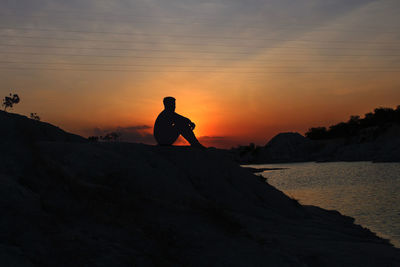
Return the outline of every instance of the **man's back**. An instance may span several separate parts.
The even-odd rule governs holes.
[[[158,116],[155,122],[154,129],[154,136],[159,145],[170,145],[174,143],[178,137],[179,135],[178,131],[174,128],[175,122],[175,118],[177,114],[174,112],[163,110]]]

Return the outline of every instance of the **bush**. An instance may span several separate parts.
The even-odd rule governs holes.
[[[90,142],[98,142],[99,138],[98,136],[89,136],[88,139]]]
[[[40,121],[42,119],[36,114],[38,113],[30,113],[30,118],[37,121]]]
[[[121,135],[121,134],[116,132],[113,132],[109,133],[104,136],[100,136],[100,140],[101,139],[105,141],[114,141],[114,142],[118,141],[118,140]]]
[[[327,131],[326,127],[317,127],[313,128],[310,128],[305,134],[306,137],[310,139],[315,140],[323,139],[327,138]]]
[[[14,105],[20,102],[20,98],[19,98],[18,94],[13,94],[13,96],[10,92],[10,95],[5,97],[2,104],[4,106],[4,110],[5,112],[7,108],[12,108],[13,106]]]
[[[363,129],[367,128],[372,127],[384,128],[386,125],[394,123],[400,124],[400,105],[396,109],[381,107],[377,108],[372,112],[366,113],[364,118],[360,118],[359,116],[351,116],[347,122],[341,122],[337,124],[330,126],[328,130],[324,127],[320,127],[310,128],[305,134],[305,136],[313,140],[327,139],[340,138],[346,138],[350,137],[355,136]]]

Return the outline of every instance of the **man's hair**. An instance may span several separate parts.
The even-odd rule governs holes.
[[[163,100],[163,103],[165,107],[170,105],[176,102],[175,101],[176,99],[174,97],[168,96],[169,97],[165,97]]]

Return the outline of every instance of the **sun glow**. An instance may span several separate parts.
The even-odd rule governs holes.
[[[244,6],[240,1],[224,1],[217,5],[191,1],[185,4],[186,8],[179,9],[165,1],[141,2],[145,9],[138,9],[135,1],[115,1],[106,11],[103,3],[90,0],[87,5],[78,1],[69,2],[64,5],[68,12],[63,11],[52,17],[48,16],[57,5],[51,0],[38,9],[23,8],[18,21],[12,20],[19,11],[8,1],[0,2],[1,10],[11,16],[3,16],[0,32],[7,43],[0,55],[1,94],[8,95],[11,87],[22,99],[15,112],[25,114],[36,113],[44,120],[81,135],[88,136],[99,132],[121,130],[133,142],[153,143],[151,132],[156,118],[163,109],[162,100],[165,96],[174,96],[177,102],[176,112],[192,120],[196,125],[195,134],[206,142],[219,147],[226,147],[253,142],[263,145],[275,134],[285,131],[305,132],[309,127],[326,126],[348,119],[350,115],[361,115],[379,106],[396,107],[400,102],[400,77],[396,51],[400,40],[396,30],[399,26],[397,1],[334,1],[329,4],[319,1],[305,4],[300,1],[289,5],[283,1],[260,1]],[[107,14],[107,19],[98,14]]]

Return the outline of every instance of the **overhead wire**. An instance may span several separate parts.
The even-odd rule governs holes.
[[[124,36],[138,36],[161,37],[199,39],[234,40],[249,40],[243,37],[226,36],[204,35],[178,34],[157,34],[138,32],[127,32],[105,31],[92,31],[88,30],[66,29],[45,28],[19,27],[14,27],[0,26],[0,30],[15,30],[35,32],[49,32],[68,33],[91,34],[113,35]],[[391,45],[400,44],[400,42],[391,42],[357,41],[352,41],[328,40],[294,39],[276,38],[258,37],[254,37],[250,39],[253,41],[269,41],[292,42],[303,42],[326,43],[343,43],[350,44],[348,43],[377,44],[389,44]]]
[[[49,18],[53,20],[59,20],[64,21],[68,19],[83,21],[109,21],[123,23],[151,24],[174,25],[178,25],[185,26],[198,24],[199,25],[203,24],[212,26],[214,28],[223,28],[232,27],[232,24],[224,25],[222,21],[216,21],[208,20],[204,19],[203,22],[199,21],[188,21],[180,22],[176,21],[154,20],[158,16],[146,16],[154,19],[149,20],[125,19],[121,19],[121,17],[111,20],[108,18],[91,18],[86,16],[84,17],[64,17],[47,15],[43,15],[25,14],[22,16],[17,16],[14,14],[0,13],[0,16],[7,17],[11,17],[23,19],[30,18]],[[292,29],[296,28],[301,29],[308,29],[312,28],[312,31],[314,31],[357,32],[384,33],[397,34],[400,29],[395,29],[391,31],[387,31],[387,28],[383,29],[362,29],[352,30],[348,28],[344,29],[326,28],[326,25],[320,25],[312,24],[304,25],[297,23],[295,24],[283,24],[271,25],[274,27],[267,30],[273,30]],[[266,26],[254,26],[254,20],[251,25],[246,24],[245,28],[250,29],[266,30]],[[145,16],[135,16],[138,17],[147,17]],[[242,25],[235,25],[238,26],[244,26]]]
[[[85,46],[68,46],[49,45],[45,44],[33,45],[31,44],[0,43],[0,47],[47,49],[111,51],[116,51],[149,52],[153,56],[133,55],[89,54],[65,53],[43,53],[37,52],[15,51],[0,52],[0,54],[7,55],[29,55],[33,56],[38,55],[61,56],[102,58],[127,58],[150,59],[165,59],[184,60],[189,57],[180,57],[153,55],[153,53],[188,53],[208,55],[253,55],[255,51],[228,51],[224,50],[212,51],[208,50],[166,49],[140,48],[132,48]],[[266,56],[307,56],[304,62],[318,61],[323,62],[326,60],[341,62],[347,58],[352,58],[352,62],[356,59],[363,57],[393,58],[400,57],[400,54],[391,54],[385,53],[391,51],[400,51],[400,48],[363,48],[335,47],[304,47],[283,45],[281,46],[250,46],[242,44],[209,43],[208,47],[231,47],[253,49],[257,48],[262,49],[289,49],[289,51],[310,51],[313,53],[271,53]],[[116,35],[120,36],[161,37],[190,39],[189,38],[206,40],[209,39],[220,41],[247,41],[245,37],[181,34],[130,32],[98,31],[77,29],[29,27],[14,27],[0,26],[0,30],[7,30],[37,32],[84,34]],[[139,41],[89,39],[85,38],[64,38],[40,36],[20,36],[13,34],[1,34],[0,37],[9,38],[20,38],[36,40],[40,40],[97,42],[113,43],[165,45],[188,46],[202,46],[204,49],[204,44],[196,43],[149,42]],[[260,37],[252,38],[252,41],[276,41],[285,42],[330,44],[334,43],[341,44],[360,44],[397,45],[397,42],[360,41],[323,40],[301,39],[269,38]],[[27,61],[23,62],[9,61],[1,61],[2,64],[15,64],[81,66],[107,66],[126,67],[131,66],[142,67],[186,67],[188,66],[167,65],[156,65],[134,64],[83,63],[37,62]],[[331,51],[338,50],[347,52],[347,54],[315,54],[319,50],[326,50]],[[383,54],[360,54],[348,53],[355,49],[358,51],[384,51]],[[399,70],[392,67],[388,68],[374,68],[370,71],[378,72],[398,72]],[[141,70],[107,69],[92,69],[92,71],[139,71]],[[57,68],[34,68],[38,70],[77,70],[79,69]],[[208,67],[237,68],[234,66],[202,66],[199,65],[190,67],[206,68]],[[219,58],[211,59],[215,61],[222,60],[240,60],[240,57],[232,58]],[[357,67],[356,73],[369,71],[361,67]],[[328,72],[282,72],[285,73],[326,73]],[[281,62],[301,62],[303,61],[287,59]],[[252,62],[268,62],[268,59],[263,60],[252,60]],[[33,15],[30,17],[50,17],[43,15]],[[186,22],[179,23],[175,22],[173,24],[178,24],[187,25]],[[15,71],[29,68],[14,68]],[[256,73],[254,72],[234,72],[237,73]],[[342,71],[336,71],[331,73],[342,73]],[[301,25],[289,25],[291,26],[302,27]],[[274,68],[272,67],[264,66],[264,68]],[[312,59],[316,56],[319,60]],[[202,60],[207,60],[207,58],[202,57]],[[354,70],[354,68],[348,68],[348,70]],[[280,72],[268,72],[271,73],[282,73]],[[284,68],[291,68],[289,65]],[[154,23],[154,21],[149,21],[149,23]],[[117,23],[122,21],[115,20]],[[193,70],[187,70],[189,73]],[[58,17],[54,19],[62,19]],[[203,72],[208,70],[200,70]]]
[[[181,60],[185,61],[194,59],[204,61],[212,60],[213,61],[237,61],[242,59],[237,57],[221,58],[222,57],[214,58],[208,58],[206,57],[198,58],[171,56],[154,56],[126,55],[110,55],[100,54],[102,55],[94,54],[82,54],[60,53],[44,53],[36,52],[14,51],[0,51],[0,54],[7,55],[5,56],[13,55],[15,56],[22,55],[45,56],[43,55],[52,56],[79,57],[109,58],[125,58],[148,59],[156,59]],[[326,62],[328,59],[312,59],[309,58],[305,59],[274,59],[274,62]],[[349,62],[342,59],[334,58],[329,58],[329,62]],[[258,59],[251,59],[252,62],[269,62],[272,60],[268,59],[262,60]],[[355,62],[353,58],[350,62]]]
[[[0,69],[9,70],[38,70],[61,71],[77,71],[100,72],[133,72],[166,73],[214,73],[237,74],[280,74],[278,73],[287,74],[317,74],[315,73],[324,74],[348,74],[371,73],[396,73],[400,71],[400,70],[379,70],[357,71],[270,71],[266,72],[256,71],[220,71],[198,70],[147,70],[139,69],[135,70],[119,69],[86,69],[64,68],[31,68],[17,67],[5,68],[0,66]]]
[[[236,68],[247,69],[252,69],[256,68],[260,69],[281,68],[298,68],[298,66],[271,66],[265,65],[253,66],[255,65],[247,66],[237,66],[215,65],[189,65],[167,64],[124,64],[102,63],[93,63],[71,62],[50,62],[46,61],[42,62],[38,61],[33,62],[31,61],[6,61],[0,60],[0,63],[7,64],[42,65],[55,65],[76,66],[74,65],[81,66],[106,66],[129,67],[180,67],[189,68],[187,67],[194,68],[224,68],[228,69],[231,68],[238,69]],[[381,67],[381,68],[366,66],[361,67],[341,67],[341,69],[373,69],[400,70],[400,66],[395,68],[395,67],[386,68]]]
[[[131,40],[110,40],[78,38],[64,38],[50,37],[32,36],[10,35],[1,35],[0,33],[0,38],[16,38],[40,40],[68,41],[89,42],[111,43],[134,44],[140,44],[163,45],[189,46],[200,46],[204,47],[204,43],[189,43],[155,42],[151,42]],[[381,48],[383,47],[375,48],[360,48],[338,47],[303,47],[283,45],[276,46],[270,47],[266,45],[262,46],[247,45],[241,44],[242,45],[234,44],[222,44],[218,43],[216,44],[212,43],[208,43],[209,46],[223,47],[242,48],[277,48],[281,49],[283,48],[306,49],[334,50],[342,50],[340,49],[351,50],[355,49],[358,51],[362,50],[365,51],[386,50],[387,51],[400,51],[400,48]],[[15,42],[15,39],[11,40]]]
[[[116,48],[94,47],[87,47],[59,46],[37,45],[30,45],[8,44],[1,44],[0,42],[0,47],[11,47],[34,48],[57,49],[71,49],[75,50],[79,49],[86,50],[99,50],[122,51],[150,52],[167,53],[181,53],[183,52],[188,53],[211,54],[230,54],[251,55],[255,52],[229,51],[218,51],[196,50],[182,50],[160,49],[138,48]],[[400,56],[400,52],[399,54],[345,54],[318,54],[318,56],[337,57],[337,56],[346,57],[370,56],[387,57],[396,57]],[[270,54],[270,56],[277,55],[303,56],[304,55],[308,56],[312,56],[312,54],[306,53],[295,53],[279,52],[282,54]]]
[[[101,15],[101,20],[112,18],[116,18],[119,20],[123,17],[134,17],[145,18],[154,20],[156,18],[166,19],[169,20],[186,19],[202,21],[209,22],[211,21],[221,23],[221,19],[218,19],[214,16],[203,16],[197,9],[194,16],[193,11],[194,10],[190,10],[191,14],[190,15],[181,13],[179,15],[180,17],[175,16],[161,15],[143,15],[143,9],[149,9],[154,8],[154,2],[151,2],[152,6],[148,5],[144,6],[138,5],[135,3],[127,13],[127,9],[122,10],[124,13],[119,12],[117,15],[114,10],[110,11],[82,11],[82,9],[57,9],[41,8],[31,12],[41,13],[39,15],[54,13],[65,14],[79,14],[85,17],[93,16],[97,16]],[[25,16],[27,9],[19,7],[14,7],[7,9],[7,12],[11,12],[13,16]],[[324,26],[323,24],[309,23],[301,23],[297,20],[294,24],[304,27],[315,27]],[[241,17],[240,20],[241,22],[250,23],[265,23],[265,20],[255,19],[249,19]],[[400,30],[400,28],[395,28],[391,27],[389,28],[385,25],[383,25],[384,28],[396,32]],[[348,27],[348,24],[342,24],[337,22],[325,21],[337,26],[341,25]],[[369,25],[367,31],[374,30],[382,32],[382,28],[371,28]],[[293,26],[293,23],[281,23],[278,25],[285,26]],[[136,11],[138,8],[142,12],[139,14],[132,13],[132,11]],[[64,17],[63,20],[67,18],[74,18],[72,17]],[[16,12],[18,11],[23,11],[20,13]],[[56,16],[57,18],[61,18],[60,16]],[[198,14],[202,15],[199,18]],[[373,23],[376,25],[376,22]]]

